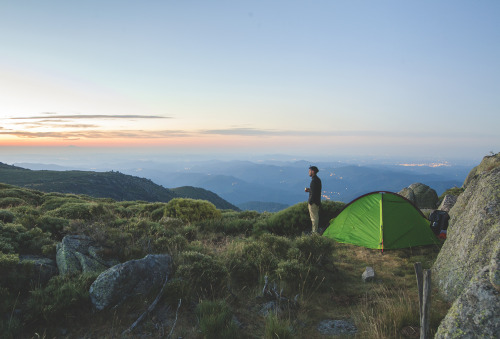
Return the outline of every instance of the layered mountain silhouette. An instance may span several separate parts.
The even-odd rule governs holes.
[[[71,170],[67,171],[35,170],[0,163],[0,182],[21,187],[33,189],[45,192],[53,192],[81,194],[99,198],[111,198],[118,201],[131,201],[140,200],[150,202],[167,202],[175,198],[186,198],[207,200],[214,204],[218,209],[226,209],[239,210],[239,208],[225,200],[216,194],[205,189],[187,186],[171,189],[156,184],[151,180],[114,171],[106,172],[83,171]]]

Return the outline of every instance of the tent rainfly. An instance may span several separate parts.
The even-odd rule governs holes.
[[[410,201],[396,193],[384,191],[378,191],[363,195],[347,204],[341,212],[330,224],[328,228],[324,231],[323,236],[332,238],[339,242],[353,244],[374,249],[391,249],[412,247],[421,245],[440,244],[438,240],[430,228],[430,223],[418,208],[413,205]]]

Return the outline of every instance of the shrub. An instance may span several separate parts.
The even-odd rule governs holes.
[[[303,232],[307,232],[311,230],[311,223],[307,205],[307,202],[302,202],[272,215],[267,221],[264,227],[268,231],[274,234],[292,236],[299,235]]]
[[[181,254],[180,259],[180,264],[175,275],[179,278],[188,281],[190,287],[193,292],[201,296],[216,296],[221,295],[226,285],[228,273],[226,268],[220,263],[210,256],[197,252],[188,251]]]
[[[225,339],[223,338],[231,339],[239,337],[239,330],[237,325],[233,321],[233,315],[228,305],[223,301],[203,301],[197,305],[196,314],[198,318],[200,330],[205,339]]]
[[[90,305],[89,290],[90,286],[97,276],[95,273],[90,274],[86,273],[81,275],[73,276],[56,276],[51,279],[46,287],[37,289],[31,292],[31,296],[28,300],[28,319],[34,321],[41,319],[41,318],[48,322],[71,317],[76,312],[82,310],[90,313]]]
[[[68,226],[69,226],[69,221],[66,219],[55,217],[48,216],[44,215],[38,220],[37,225],[41,230],[45,232],[49,232],[53,235],[60,235],[64,228]]]
[[[43,193],[26,189],[11,187],[13,188],[8,188],[0,190],[0,198],[6,198],[4,197],[14,198],[22,199],[25,203],[36,206],[40,204],[43,194]]]
[[[209,219],[216,219],[221,217],[221,212],[216,209],[215,205],[207,201],[181,198],[175,198],[168,202],[165,208],[165,216],[170,217],[179,218],[185,222],[192,222],[204,220]]]
[[[16,222],[21,224],[27,229],[31,228],[36,227],[40,213],[37,208],[27,205],[19,206],[10,210],[16,215]]]
[[[3,197],[5,198],[0,198],[0,208],[6,208],[15,207],[21,205],[25,203],[22,199],[14,197]]]
[[[4,222],[5,223],[12,223],[14,220],[14,215],[11,211],[7,210],[0,210],[0,221]]]
[[[316,235],[310,236],[302,236],[295,239],[293,243],[293,247],[297,248],[299,252],[293,251],[289,255],[302,262],[309,263],[316,265],[321,265],[324,261],[325,258],[331,257],[334,247],[335,241],[329,238]]]
[[[276,271],[277,276],[289,287],[295,289],[299,288],[304,285],[310,274],[313,268],[309,265],[306,264],[295,259],[290,260],[282,261],[278,263],[278,267]]]
[[[253,227],[253,222],[249,220],[233,218],[224,218],[220,219],[213,219],[205,220],[195,223],[202,231],[209,233],[222,233],[227,235],[246,234],[250,233]]]
[[[68,219],[73,219],[92,220],[92,214],[91,210],[93,205],[89,203],[66,203],[60,207],[49,212],[47,214],[52,216],[65,218]]]
[[[279,235],[296,236],[306,232],[310,232],[312,227],[307,202],[302,202],[274,214],[268,218],[266,223],[261,226],[264,230]],[[345,204],[341,202],[323,201],[320,210],[319,228],[326,228],[332,218],[336,217],[340,212]]]
[[[238,282],[242,282],[248,284],[257,283],[260,277],[264,275],[269,274],[274,271],[280,258],[276,256],[276,254],[272,252],[272,248],[268,247],[265,242],[257,240],[244,240],[232,244],[225,253],[226,265],[229,268],[231,279]]]

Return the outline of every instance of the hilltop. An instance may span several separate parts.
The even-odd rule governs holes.
[[[35,189],[44,192],[53,192],[77,194],[82,194],[98,198],[109,198],[119,201],[129,201],[140,200],[148,202],[167,202],[175,198],[187,198],[207,200],[214,204],[218,209],[226,209],[239,210],[239,208],[233,205],[216,194],[205,189],[186,186],[172,189],[165,188],[148,179],[133,176],[114,171],[106,172],[82,171],[73,170],[65,171],[39,170],[32,170],[0,163],[0,182],[21,187]]]

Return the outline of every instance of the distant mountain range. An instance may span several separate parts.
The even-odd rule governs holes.
[[[43,170],[32,170],[0,163],[0,182],[26,188],[34,189],[45,192],[53,192],[81,194],[99,198],[110,198],[120,201],[132,201],[141,200],[151,202],[167,202],[174,198],[187,198],[207,200],[213,203],[217,208],[239,210],[239,208],[223,199],[216,194],[205,189],[187,186],[172,189],[168,189],[156,184],[149,179],[128,175],[113,171],[109,172],[80,171],[74,170],[65,171]]]
[[[304,189],[310,182],[307,172],[310,162],[304,161],[267,161],[263,162],[241,161],[223,161],[219,160],[207,161],[179,161],[165,162],[143,161],[114,163],[100,166],[99,170],[105,171],[118,170],[126,174],[147,178],[164,187],[180,187],[185,186],[198,187],[214,193],[223,199],[244,210],[268,211],[273,212],[308,199]],[[439,195],[447,189],[461,186],[471,167],[461,165],[437,164],[405,164],[404,166],[396,164],[365,164],[359,165],[332,161],[313,163],[321,169],[318,174],[323,184],[323,199],[348,202],[365,193],[380,190],[397,192],[414,183],[420,182],[433,188]],[[57,165],[21,164],[25,167],[35,169],[63,169]]]

